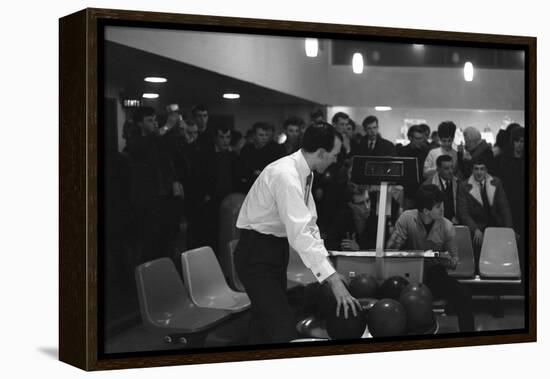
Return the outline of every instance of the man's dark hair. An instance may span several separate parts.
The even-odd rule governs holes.
[[[428,124],[422,123],[418,125],[420,128],[423,134],[425,134],[430,135],[431,129]]]
[[[417,192],[416,197],[416,207],[420,213],[425,209],[432,210],[434,206],[444,201],[444,194],[436,185],[432,184],[426,184],[421,186]]]
[[[378,122],[379,122],[377,117],[373,115],[369,115],[363,120],[362,125],[365,129],[366,127],[366,126],[375,122],[376,122],[378,126]]]
[[[136,124],[143,121],[145,117],[149,117],[150,116],[155,115],[155,111],[152,107],[146,106],[141,106],[136,109],[133,115],[133,120]]]
[[[510,123],[506,128],[507,133],[509,133],[510,134],[512,130],[521,128],[523,127],[519,124],[514,122],[515,123]]]
[[[208,111],[205,105],[201,104],[198,104],[193,107],[191,111],[192,115],[195,116],[197,112],[201,111]]]
[[[524,138],[524,128],[520,127],[521,128],[518,128],[511,130],[510,135],[510,140],[511,142],[515,142],[521,139],[522,138]]]
[[[311,120],[314,120],[318,118],[318,117],[322,117],[324,120],[324,113],[321,109],[317,109],[310,113]]]
[[[324,122],[313,125],[306,129],[303,138],[303,142],[302,147],[306,152],[311,153],[316,151],[321,148],[325,149],[327,152],[331,151],[334,147],[334,141],[336,137],[342,141],[342,135],[330,124]]]
[[[440,168],[443,162],[452,162],[452,160],[453,160],[451,156],[444,154],[442,155],[440,155],[436,160],[436,164],[438,168]]]
[[[257,130],[261,129],[262,130],[267,131],[270,129],[270,125],[268,123],[264,122],[255,122],[252,126],[252,130],[255,135],[257,131]]]
[[[232,131],[230,127],[227,125],[219,124],[221,125],[216,125],[214,129],[215,129],[214,134],[216,137],[218,132],[222,132],[222,134],[226,134],[229,130],[230,133]]]
[[[301,128],[305,123],[303,119],[299,117],[295,116],[294,116],[286,119],[283,124],[284,129],[285,129],[290,125],[292,125],[297,126]]]
[[[457,126],[451,121],[444,121],[439,124],[438,129],[439,138],[454,138]]]
[[[509,144],[509,134],[506,130],[502,129],[500,129],[497,134],[495,141],[495,146],[497,146],[503,149],[507,148]]]
[[[344,119],[349,120],[349,115],[343,112],[338,112],[332,117],[331,121],[333,125],[336,123],[337,123],[338,119]]]
[[[411,141],[413,137],[413,133],[419,133],[423,134],[423,130],[420,125],[415,125],[417,124],[413,125],[408,129],[407,136]]]

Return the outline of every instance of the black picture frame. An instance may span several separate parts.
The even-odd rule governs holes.
[[[59,357],[62,361],[86,370],[98,370],[283,358],[405,350],[527,342],[536,341],[536,128],[536,56],[537,38],[528,37],[344,25],[206,16],[89,8],[61,18],[59,24],[59,69],[60,157],[59,161],[60,177],[59,324]],[[101,342],[102,260],[100,248],[101,230],[100,225],[102,146],[101,138],[102,76],[102,28],[107,25],[119,25],[291,36],[314,36],[325,38],[375,39],[381,41],[395,41],[499,48],[504,47],[525,50],[525,125],[528,133],[526,149],[528,170],[528,225],[527,274],[525,278],[525,329],[506,333],[497,332],[424,339],[387,338],[373,343],[312,343],[255,348],[246,346],[236,349],[205,349],[174,353],[158,352],[109,356],[101,353]]]

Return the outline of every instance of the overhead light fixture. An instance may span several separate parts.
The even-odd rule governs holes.
[[[470,62],[466,62],[464,66],[464,80],[468,82],[469,82],[473,81],[474,71],[474,67],[472,63]]]
[[[163,77],[148,77],[144,78],[144,81],[152,83],[163,83],[167,82],[167,79]]]
[[[424,49],[424,45],[422,44],[414,44],[412,45],[414,50],[417,51],[423,51]]]
[[[319,45],[318,39],[314,38],[306,38],[305,41],[305,47],[306,55],[309,57],[315,57],[318,55]]]
[[[224,93],[223,96],[223,98],[232,100],[241,98],[240,97],[240,94],[234,93]]]
[[[363,57],[361,53],[355,53],[353,54],[352,63],[352,68],[354,73],[356,74],[360,74],[363,72],[364,66],[364,62]]]
[[[375,110],[378,111],[388,111],[392,110],[392,107],[388,106],[375,106]]]
[[[148,99],[155,99],[159,97],[159,94],[155,93],[143,93],[142,97]]]
[[[456,64],[458,63],[460,59],[460,55],[456,52],[453,52],[451,58],[452,62]]]

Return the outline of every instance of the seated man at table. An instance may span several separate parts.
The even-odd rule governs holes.
[[[426,260],[426,268],[424,281],[432,292],[435,298],[442,298],[447,300],[458,316],[459,330],[463,332],[474,331],[474,319],[472,311],[472,298],[467,288],[456,280],[448,275],[447,269],[454,270],[458,263],[458,249],[455,239],[455,229],[451,222],[444,217],[444,194],[438,187],[432,184],[424,184],[419,188],[415,199],[416,209],[404,211],[398,219],[393,233],[386,245],[386,249],[436,251],[449,253],[450,258],[436,261]]]
[[[377,217],[371,210],[371,204],[366,186],[360,186],[350,182],[347,186],[346,191],[346,204],[336,215],[327,230],[327,234],[325,244],[328,250],[345,251],[354,251],[371,249],[375,249],[377,228]]]

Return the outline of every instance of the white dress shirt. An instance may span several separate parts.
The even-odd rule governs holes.
[[[328,258],[328,254],[316,223],[317,217],[315,203],[310,192],[306,206],[305,195],[306,181],[311,172],[301,150],[284,157],[272,163],[265,168],[253,184],[244,201],[237,220],[237,227],[241,229],[251,229],[263,234],[267,234],[287,238],[291,247],[298,253],[304,263],[313,273],[317,280],[321,282],[334,273],[334,269]]]
[[[423,173],[424,179],[428,179],[434,175],[437,169],[436,161],[438,157],[442,155],[446,155],[451,156],[452,160],[453,168],[453,172],[455,172],[457,167],[457,162],[458,158],[456,150],[452,149],[449,151],[445,151],[440,147],[430,150],[424,163]]]

